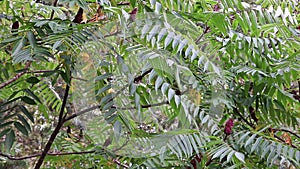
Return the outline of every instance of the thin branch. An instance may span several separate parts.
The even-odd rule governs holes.
[[[124,167],[125,168],[129,168],[129,166],[125,164],[123,164],[119,161],[117,159],[113,159],[113,162],[120,166]]]
[[[274,133],[274,137],[281,141],[281,142],[286,143],[285,140],[284,140],[275,134]],[[286,144],[289,145],[294,148],[298,149],[298,147],[292,144]]]
[[[64,118],[64,110],[66,106],[67,101],[69,93],[70,87],[71,86],[67,85],[64,96],[63,101],[59,115],[59,118],[58,123],[56,127],[52,133],[43,151],[34,168],[35,169],[39,169],[43,163],[43,162],[51,147],[55,139],[64,123],[65,122]]]
[[[206,24],[205,27],[205,28],[203,32],[200,36],[201,37],[197,38],[198,39],[194,42],[197,44],[198,44],[205,34],[208,32],[209,28]]]
[[[54,70],[33,70],[31,71],[26,72],[28,73],[48,73],[56,71]]]
[[[246,120],[242,114],[241,115],[237,108],[234,107],[233,109],[236,114],[238,114],[239,117],[251,127],[253,128],[253,124],[252,124],[247,120]]]
[[[25,70],[21,72],[16,74],[14,77],[5,82],[0,84],[0,89],[1,89],[14,82],[22,76],[28,71],[28,69],[30,66],[32,62],[30,61],[29,60],[26,64],[25,68],[23,69]]]
[[[95,110],[101,107],[98,105],[95,106],[93,106],[89,108],[83,110],[75,113],[71,115],[70,116],[65,118],[64,120],[65,122],[70,120],[81,115],[91,111],[94,110]]]
[[[127,6],[125,5],[130,5],[130,2],[120,2],[116,5],[120,6],[124,6],[122,5]]]
[[[169,103],[168,101],[164,101],[164,102],[152,104],[145,105],[141,105],[141,108],[147,108],[161,106],[166,104],[170,104]],[[136,109],[138,108],[134,106],[132,107],[121,107],[119,108],[115,107],[116,109],[125,110]]]
[[[50,17],[50,20],[52,20],[54,15],[54,11],[53,9]],[[56,0],[53,2],[53,6],[56,7],[58,2],[58,0]]]
[[[38,157],[42,155],[42,153],[39,153],[26,156],[18,157],[11,156],[0,152],[0,156],[4,157],[10,160],[23,160],[27,159],[34,158]],[[48,152],[47,155],[52,156],[60,156],[67,155],[82,154],[88,154],[93,153],[96,151],[94,150],[90,151],[86,151],[78,152],[59,152],[55,153],[51,152]]]
[[[96,152],[95,150],[92,150],[88,151],[72,152],[58,152],[56,153],[52,152],[48,152],[47,155],[50,156],[57,156],[72,155],[76,155],[91,154]],[[0,156],[7,158],[7,159],[15,161],[29,159],[38,157],[42,155],[42,153],[39,153],[26,156],[18,157],[13,156],[5,154],[0,152]],[[129,166],[125,164],[122,164],[119,160],[115,159],[113,159],[113,162],[120,166],[124,167],[125,168],[129,168]]]
[[[276,132],[277,131],[282,131],[287,132],[299,138],[300,138],[300,136],[292,131],[285,129],[276,129],[272,128],[272,130]]]
[[[97,109],[100,108],[100,105],[97,105],[93,106],[89,108],[82,110],[71,115],[70,116],[65,118],[64,121],[65,122],[73,119],[81,115]],[[167,101],[163,102],[154,104],[142,105],[141,104],[141,108],[144,108],[155,107],[167,104],[169,104],[169,102]],[[135,105],[134,107],[120,107],[122,108],[114,107],[111,108],[115,108],[121,110],[125,110],[136,109]]]
[[[140,83],[144,77],[145,76],[150,73],[153,69],[152,68],[148,70],[141,75],[136,77],[135,79],[134,77],[134,83]]]
[[[117,31],[103,36],[105,38],[110,37],[116,35],[120,33],[120,31]]]

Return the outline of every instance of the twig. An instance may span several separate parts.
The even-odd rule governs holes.
[[[4,157],[10,160],[23,160],[27,159],[34,158],[38,157],[42,155],[42,153],[39,153],[26,156],[18,157],[11,156],[6,154],[0,153],[0,156]],[[51,152],[48,152],[47,155],[52,156],[59,156],[66,155],[81,154],[88,154],[96,152],[94,151],[96,150],[92,150],[90,151],[74,152],[59,152],[55,153]]]
[[[155,107],[167,104],[169,104],[169,102],[168,101],[164,101],[164,102],[154,104],[142,105],[141,104],[141,108],[146,108]],[[115,107],[116,109],[125,110],[135,109],[138,108],[134,106],[132,107],[123,107],[119,108]]]
[[[53,9],[50,17],[50,20],[52,20],[54,15],[54,11]],[[58,0],[56,0],[53,2],[53,6],[56,7],[58,2]]]
[[[64,122],[74,119],[74,118],[86,113],[87,113],[93,110],[100,108],[100,105],[97,105],[93,106],[89,108],[82,110],[71,115],[70,116],[65,118],[64,121]],[[141,108],[145,108],[154,107],[160,106],[165,104],[169,104],[169,102],[167,101],[163,102],[154,104],[142,105]],[[115,107],[111,107],[114,108],[122,110],[125,110],[136,109],[136,107],[120,107],[122,108]]]
[[[253,124],[252,124],[244,118],[245,117],[241,114],[240,113],[237,108],[234,107],[233,109],[235,113],[239,115],[239,117],[251,127],[253,128]]]
[[[300,138],[300,136],[297,134],[289,130],[285,129],[276,129],[272,128],[272,129],[274,132],[278,131],[282,131],[287,132],[299,138]]]
[[[103,36],[104,38],[116,35],[120,33],[120,31],[116,31],[116,32],[111,33]]]
[[[150,69],[149,70],[145,72],[141,75],[135,78],[134,79],[134,83],[140,83],[144,77],[145,76],[150,73],[153,69],[152,68]]]
[[[120,2],[116,5],[120,6],[124,6],[122,5],[127,6],[125,5],[130,5],[130,2]]]
[[[204,35],[208,32],[209,28],[206,24],[205,27],[205,28],[203,32],[200,36],[201,37],[197,38],[198,39],[194,42],[197,44],[198,44]]]
[[[28,73],[48,73],[56,71],[54,70],[33,70],[31,71],[26,72]]]
[[[65,118],[64,120],[65,122],[70,120],[81,115],[96,109],[100,108],[100,106],[98,105],[94,106],[93,106],[89,108],[83,110],[75,113],[71,115],[70,116]]]
[[[52,133],[41,155],[37,163],[36,164],[34,169],[39,169],[41,166],[53,143],[60,130],[64,123],[65,122],[64,118],[64,110],[66,106],[67,101],[69,93],[70,87],[71,86],[67,85],[64,96],[61,108],[59,115],[59,118],[58,123],[56,127]]]
[[[30,65],[31,65],[32,61],[28,61],[26,64],[25,69],[24,67],[24,71],[21,72],[16,74],[14,77],[5,82],[0,84],[0,89],[1,89],[14,82],[22,76],[27,72]]]
[[[125,164],[123,164],[119,161],[117,159],[113,159],[113,162],[120,166],[124,167],[125,168],[129,168],[129,166]]]
[[[56,156],[73,155],[78,155],[87,154],[91,154],[97,152],[94,150],[92,150],[90,151],[71,152],[58,152],[56,153],[52,152],[48,152],[47,155],[50,156]],[[15,161],[29,159],[38,157],[42,155],[42,153],[39,153],[26,156],[18,157],[11,156],[0,152],[0,156],[7,158],[7,159]],[[113,162],[120,166],[124,167],[125,168],[129,168],[129,166],[125,164],[122,164],[119,160],[115,159],[113,159]]]
[[[281,142],[286,143],[285,140],[284,140],[275,134],[274,133],[274,137],[281,141]],[[287,144],[294,148],[298,149],[298,147],[292,144]]]

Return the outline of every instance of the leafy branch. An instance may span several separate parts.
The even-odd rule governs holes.
[[[25,66],[24,70],[22,72],[18,73],[12,78],[5,82],[0,84],[0,89],[1,89],[14,82],[22,76],[27,73],[28,70],[32,62],[33,61],[28,61]]]
[[[100,105],[96,105],[91,107],[77,112],[64,119],[65,122],[75,118],[76,117],[80,116],[81,115],[97,109],[102,107]],[[164,102],[153,104],[141,105],[141,108],[146,108],[155,107],[167,104],[169,104],[169,102],[168,101],[164,101]],[[113,106],[115,107],[111,107],[114,108],[122,110],[125,110],[136,109],[135,105],[134,107],[118,107],[120,108]]]

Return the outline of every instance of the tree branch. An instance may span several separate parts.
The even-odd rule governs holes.
[[[94,106],[93,106],[89,108],[83,110],[75,113],[71,115],[70,116],[65,118],[64,120],[65,122],[70,120],[81,115],[96,109],[100,108],[100,106],[98,105]]]
[[[33,61],[28,61],[26,64],[25,69],[24,67],[24,71],[21,72],[16,74],[14,77],[5,82],[0,84],[0,89],[1,89],[14,82],[26,73],[27,73],[28,69],[30,66],[32,62]]]
[[[135,79],[134,77],[134,83],[140,83],[144,77],[145,76],[150,73],[153,69],[152,68],[148,70],[141,75],[136,77]]]
[[[64,96],[63,101],[59,115],[59,118],[58,123],[56,127],[52,133],[44,149],[44,150],[40,156],[40,157],[34,169],[39,169],[41,166],[53,143],[60,130],[64,123],[65,122],[64,117],[64,110],[66,106],[67,101],[69,93],[70,87],[71,86],[67,85]]]

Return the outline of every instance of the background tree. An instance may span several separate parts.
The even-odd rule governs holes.
[[[271,0],[247,1],[219,0],[144,1],[136,0],[125,1],[89,0],[33,1],[14,1],[2,0],[0,4],[1,33],[0,56],[0,108],[1,168],[22,166],[52,168],[58,167],[71,168],[141,168],[145,167],[154,168],[166,167],[199,168],[298,168],[300,159],[299,140],[300,97],[299,72],[299,39],[300,35],[298,2],[294,0],[284,1]]]

